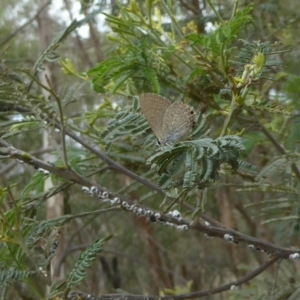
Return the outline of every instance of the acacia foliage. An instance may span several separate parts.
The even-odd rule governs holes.
[[[53,163],[56,168],[65,168],[64,154],[71,169],[86,177],[94,174],[94,180],[109,190],[126,197],[137,197],[149,207],[165,211],[186,201],[193,209],[185,211],[185,217],[192,219],[205,212],[217,218],[225,212],[220,211],[215,191],[225,184],[233,189],[228,194],[236,216],[232,216],[238,229],[255,234],[262,224],[268,224],[268,237],[282,245],[297,243],[299,204],[298,178],[293,168],[298,164],[297,141],[299,136],[298,123],[298,109],[295,95],[299,92],[298,76],[284,73],[280,67],[286,48],[286,32],[254,41],[250,33],[268,27],[256,18],[258,6],[234,7],[229,12],[214,8],[212,17],[216,24],[210,32],[201,32],[202,27],[194,20],[179,21],[177,7],[166,0],[158,4],[147,0],[144,5],[132,0],[128,6],[117,6],[118,14],[106,14],[106,19],[112,31],[108,38],[114,51],[107,53],[107,58],[92,68],[78,72],[71,61],[58,51],[65,39],[80,23],[74,22],[57,36],[32,67],[34,72],[4,70],[1,75],[0,97],[2,138],[27,151],[37,150],[41,144],[29,144],[27,140],[34,140],[44,130],[53,130],[62,126],[79,134],[102,149],[113,160],[139,175],[159,184],[172,201],[166,199],[160,207],[163,199],[146,189],[140,181],[127,182],[110,169],[88,149],[63,136],[68,146],[55,152],[57,159]],[[38,266],[46,268],[55,252],[57,227],[73,219],[64,217],[44,222],[40,221],[45,200],[55,193],[65,191],[78,201],[70,201],[73,211],[80,212],[96,208],[77,203],[82,196],[76,187],[70,188],[70,183],[51,174],[55,187],[49,191],[44,191],[45,175],[21,166],[22,183],[15,187],[11,186],[21,177],[15,172],[7,176],[6,188],[0,191],[2,204],[9,195],[14,202],[9,209],[2,208],[4,224],[2,238],[5,246],[1,248],[1,282],[5,285],[1,297],[16,282],[26,281],[28,291],[35,284],[31,277],[39,274]],[[173,100],[183,100],[193,105],[198,113],[196,126],[189,140],[178,142],[173,148],[155,152],[155,139],[140,111],[136,96],[143,92],[159,93]],[[161,244],[179,250],[174,253],[169,249],[168,256],[172,262],[179,261],[190,269],[195,260],[185,261],[188,248],[192,257],[202,250],[206,257],[196,269],[196,275],[204,268],[203,286],[211,281],[211,269],[221,270],[219,280],[223,283],[227,268],[233,278],[238,271],[224,254],[216,250],[211,263],[209,259],[210,250],[209,242],[196,242],[193,236],[181,236],[160,227],[155,234]],[[66,75],[76,75],[81,82],[91,82],[93,89],[104,97],[99,105],[99,97],[92,98],[90,93],[86,103],[78,94],[78,82],[57,94],[53,88],[48,89],[53,101],[41,99],[39,91],[46,88],[34,77],[44,62],[57,63],[60,57],[59,64]],[[99,229],[93,237],[94,242],[87,239],[90,245],[75,263],[73,259],[69,267],[70,275],[64,284],[51,283],[52,296],[61,295],[85,278],[87,270],[102,249],[103,240],[98,240],[98,234],[104,235],[105,230]],[[179,281],[168,291],[156,283],[155,288],[141,291],[132,278],[126,278],[126,289],[132,292],[141,293],[150,291],[170,293],[179,293],[197,288],[196,279],[193,286],[186,281],[178,289]],[[139,244],[130,233],[133,229],[125,228],[118,242],[122,250],[138,255]],[[245,288],[240,295],[250,295],[257,299],[271,295],[269,281],[255,280],[255,290]],[[130,217],[106,216],[105,222],[118,231],[127,223],[137,225]],[[92,229],[101,228],[101,221],[92,216],[85,224],[85,234]],[[279,285],[277,295],[297,293],[296,283],[288,290]],[[142,275],[145,282],[151,282],[144,269],[138,268],[135,274]],[[285,265],[286,274],[296,278],[296,271]],[[240,249],[241,256],[246,255],[248,261],[256,261],[244,249]],[[172,268],[172,264],[162,261],[160,267]],[[26,262],[33,257],[39,265]],[[223,259],[230,262],[222,269]],[[257,192],[262,196],[256,201]],[[240,201],[245,210],[239,209]],[[82,115],[73,114],[85,110]],[[153,169],[146,164],[147,158]],[[280,37],[283,44],[276,43]]]

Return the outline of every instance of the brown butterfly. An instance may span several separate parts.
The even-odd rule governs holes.
[[[158,140],[158,145],[162,146],[166,146],[171,145],[178,140],[182,140],[190,134],[195,123],[195,114],[192,108],[185,104],[181,102],[176,102],[172,103],[166,98],[162,96],[156,94],[150,93],[145,93],[140,95],[139,100],[141,109],[152,130],[156,136]]]

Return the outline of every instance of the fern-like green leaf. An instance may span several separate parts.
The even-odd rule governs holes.
[[[33,271],[24,271],[12,268],[7,269],[6,271],[2,270],[0,272],[0,287],[1,285],[0,292],[0,300],[4,300],[8,298],[5,297],[9,286],[10,286],[16,283],[19,283],[25,280],[30,277],[34,276],[37,273]]]
[[[162,175],[158,181],[158,185],[165,191],[166,190],[172,189],[171,188],[173,185],[173,181],[171,177],[167,174],[166,173]]]
[[[74,286],[79,284],[85,279],[87,270],[89,269],[99,253],[103,252],[103,246],[105,242],[112,238],[112,236],[108,236],[110,237],[95,240],[86,250],[81,253],[73,269],[70,273],[67,280],[67,284],[68,288],[70,288]]]
[[[164,188],[167,189],[167,187],[172,188],[181,186],[184,191],[186,191],[195,187],[202,188],[211,180],[217,180],[219,177],[219,170],[222,163],[228,163],[235,171],[239,165],[239,155],[245,149],[239,137],[235,136],[226,136],[215,140],[207,138],[197,140],[180,142],[171,147],[164,149],[162,149],[147,160],[153,167],[157,167],[158,175],[163,176]],[[170,185],[171,181],[173,177],[172,186]],[[171,170],[176,171],[174,174]]]
[[[58,55],[55,51],[62,41],[73,31],[82,24],[75,20],[65,29],[60,33],[59,33],[42,54],[37,61],[33,69],[41,71],[45,68],[43,68],[43,63],[44,61],[48,61],[52,62],[58,60],[59,56]]]
[[[182,168],[184,162],[186,158],[186,157],[185,153],[181,153],[183,154],[177,156],[172,162],[168,170],[170,174],[175,177],[180,171]]]
[[[196,175],[195,173],[191,171],[187,171],[184,175],[183,180],[183,190],[187,190],[191,188],[190,187],[194,185],[194,182],[196,182]]]
[[[294,155],[290,154],[292,155],[286,155],[281,157],[274,161],[270,164],[262,169],[259,173],[256,178],[258,181],[262,182],[268,178],[273,174],[283,172],[287,167],[293,163],[297,162],[300,158],[298,155]]]

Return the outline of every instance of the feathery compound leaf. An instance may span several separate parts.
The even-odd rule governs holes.
[[[205,168],[203,168],[201,167],[202,170],[200,171],[204,170],[203,171],[201,178],[200,176],[201,182],[205,182],[209,180],[209,179],[213,179],[214,180],[218,179],[219,164],[216,169],[214,162],[210,159],[208,159],[206,158]],[[204,157],[202,160],[203,161]]]
[[[244,48],[241,49],[239,57],[239,61],[237,62],[241,67],[238,73],[241,73],[245,71],[244,67],[248,64],[253,65],[253,70],[252,79],[258,79],[263,77],[266,73],[270,71],[270,66],[277,66],[282,64],[282,61],[277,58],[276,52],[274,52],[271,46],[270,42],[260,43],[262,42],[256,42],[250,43],[247,41],[241,40],[244,44]]]
[[[171,177],[167,174],[163,174],[158,181],[158,185],[165,191],[166,190],[172,189],[171,188],[173,185],[173,181]]]
[[[230,45],[240,31],[244,29],[247,24],[251,21],[250,11],[253,9],[249,5],[246,9],[237,12],[232,20],[225,25],[221,26],[210,34],[208,35],[204,35],[192,34],[187,36],[186,38],[196,45],[200,45],[206,50],[210,51],[214,55],[222,55],[221,52],[225,45]]]
[[[261,170],[257,176],[256,175],[256,180],[262,182],[274,174],[282,172],[293,163],[298,162],[300,158],[298,155],[294,155],[292,154],[290,155],[286,155],[276,160]]]
[[[183,190],[187,190],[190,189],[191,185],[192,187],[196,181],[196,173],[192,172],[193,171],[188,171],[184,174],[183,181]]]
[[[11,284],[15,282],[22,281],[29,277],[30,277],[36,274],[36,272],[32,271],[23,271],[12,268],[11,268],[6,271],[0,271],[0,284]]]
[[[20,283],[20,282],[25,280],[30,277],[34,276],[37,273],[33,271],[23,271],[12,268],[10,268],[6,271],[0,271],[0,287],[1,285],[0,294],[0,299],[2,300],[6,299],[5,297],[8,287],[13,284],[17,282]]]
[[[235,171],[239,165],[239,155],[245,149],[239,137],[235,136],[226,136],[215,140],[207,138],[191,141],[186,141],[180,142],[171,147],[164,149],[149,158],[148,161],[153,167],[157,167],[158,169],[157,173],[163,177],[162,182],[164,185],[164,189],[178,187],[181,185],[182,189],[186,191],[195,187],[202,188],[211,180],[217,180],[219,177],[219,170],[222,163],[228,163]],[[172,186],[170,185],[171,181],[171,178],[173,178]]]
[[[70,273],[67,282],[68,289],[74,286],[79,284],[85,279],[87,270],[91,267],[92,264],[95,260],[98,254],[102,252],[104,243],[112,238],[112,236],[108,236],[108,237],[102,239],[98,239],[93,242],[86,250],[81,253],[73,269]]]
[[[196,139],[201,137],[201,135],[204,135],[205,137],[205,131],[204,133],[206,122],[206,116],[203,114],[198,114],[193,131],[192,132],[191,137],[192,139]]]
[[[161,175],[166,169],[169,164],[178,156],[187,151],[188,147],[187,145],[183,145],[175,148],[176,147],[173,148],[169,151],[161,151],[149,158],[147,161],[148,162],[152,164],[152,167],[157,166],[159,166],[158,174]]]
[[[100,63],[96,65],[97,66],[93,68],[88,71],[87,74],[90,75],[94,76],[93,81],[94,82],[96,82],[105,76],[108,72],[113,70],[115,68],[120,66],[120,61],[117,57],[113,57],[103,61]]]
[[[186,157],[185,153],[181,153],[183,154],[177,156],[172,162],[168,170],[171,175],[172,173],[172,176],[176,176],[180,171],[182,168],[184,162],[186,158]]]
[[[239,171],[245,172],[253,175],[257,175],[259,170],[259,168],[258,167],[253,165],[250,163],[243,161],[239,159],[238,160],[238,165]]]
[[[136,113],[128,112],[129,113],[124,115],[124,118],[120,119],[112,119],[108,124],[106,129],[102,132],[101,137],[103,138],[107,138],[117,136],[113,139],[115,139],[121,136],[125,136],[125,132],[127,132],[127,134],[131,134],[131,130],[136,130],[136,126],[138,122],[139,125],[145,123],[145,121],[140,114]]]
[[[120,73],[121,75],[116,79],[118,80],[116,80],[114,85],[110,91],[110,93],[114,94],[121,85],[123,84],[137,72],[134,70],[128,70],[130,71]]]
[[[52,62],[57,60],[59,57],[57,53],[55,52],[58,47],[63,40],[74,30],[81,25],[80,23],[75,20],[65,29],[55,37],[55,38],[47,48],[38,59],[33,69],[36,70],[42,71],[44,69],[43,66],[44,61],[48,61]]]
[[[197,169],[197,164],[198,148],[191,148],[186,154],[185,160],[185,164],[188,170],[192,170],[192,171]]]

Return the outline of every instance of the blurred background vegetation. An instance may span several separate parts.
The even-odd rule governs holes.
[[[69,168],[112,192],[150,208],[165,212],[170,208],[179,210],[186,220],[201,220],[205,214],[227,227],[283,247],[296,248],[299,244],[299,131],[299,29],[300,19],[297,0],[249,0],[114,1],[25,1],[2,0],[0,15],[0,137],[15,148],[29,153],[63,171]],[[124,291],[131,294],[174,295],[210,289],[237,280],[267,260],[267,254],[251,252],[245,244],[231,244],[221,239],[209,239],[197,231],[181,231],[154,223],[143,217],[139,217],[116,206],[112,207],[86,194],[66,175],[43,174],[28,164],[20,163],[6,155],[1,143],[0,174],[1,178],[0,281],[3,287],[0,293],[2,299],[63,299],[71,289],[96,295]],[[161,152],[162,158],[174,153],[171,169],[177,174],[168,172],[157,162],[161,172],[147,164],[147,159],[156,153],[155,139],[139,110],[137,96],[144,92],[158,93],[173,101],[180,100],[192,105],[199,116],[192,139],[210,138],[193,151],[185,141],[175,146],[173,152]],[[206,296],[205,299],[299,299],[299,262],[283,260],[254,279],[232,291]],[[80,275],[78,264],[86,259],[79,254],[89,250],[88,264]],[[114,164],[100,158],[90,147],[101,150]],[[43,281],[37,269],[40,265],[48,275]],[[232,145],[233,136],[240,138],[237,144]],[[204,148],[207,153],[200,159],[200,153]],[[155,190],[147,181],[160,186]],[[210,157],[210,150],[217,155]]]

